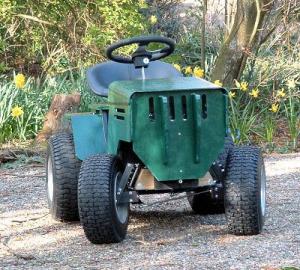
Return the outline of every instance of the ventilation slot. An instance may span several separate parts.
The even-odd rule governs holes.
[[[124,120],[126,118],[124,116],[116,115],[114,115],[116,119],[120,120]]]
[[[154,105],[154,99],[155,98],[151,97],[149,99],[149,119],[151,120],[155,120],[155,116]]]
[[[175,97],[171,96],[169,98],[169,111],[170,119],[173,120],[175,119],[175,109],[174,102],[174,98]]]
[[[183,120],[186,120],[187,118],[187,101],[186,96],[182,96],[181,99],[182,110],[182,114]]]
[[[121,108],[116,108],[116,112],[121,113],[125,113],[125,109]]]
[[[202,105],[202,116],[204,119],[207,118],[207,99],[206,95],[202,95],[201,97]]]

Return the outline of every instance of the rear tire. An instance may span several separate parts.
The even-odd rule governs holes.
[[[225,211],[229,233],[236,235],[252,235],[259,234],[262,230],[264,222],[266,209],[266,197],[265,193],[266,189],[266,179],[264,163],[260,149],[252,146],[244,146],[240,147],[234,147],[229,154],[227,171],[225,181]]]
[[[59,133],[54,135],[49,139],[48,146],[46,167],[47,191],[48,204],[52,217],[61,221],[75,221],[79,219],[78,213],[77,192],[78,177],[81,163],[81,161],[76,158],[72,134],[64,133]]]
[[[112,243],[120,242],[125,238],[127,231],[129,212],[129,203],[117,205],[116,200],[116,194],[119,181],[123,171],[122,166],[118,158],[115,156],[104,154],[97,154],[83,161],[79,176],[78,189],[78,200],[80,220],[84,230],[85,234],[89,241],[95,244]]]
[[[216,163],[220,164],[225,170],[227,166],[227,161],[229,153],[233,148],[234,147],[234,143],[231,136],[230,135],[225,137],[224,145],[224,149],[219,155],[216,161]]]
[[[222,214],[225,212],[224,203],[224,188],[219,188],[218,191],[214,191],[215,195],[214,193],[213,197],[211,193],[204,193],[196,195],[191,195],[194,193],[188,193],[188,200],[192,209],[196,213],[201,215],[218,214]],[[224,150],[221,152],[209,171],[214,180],[216,180],[219,182],[223,182],[225,173],[228,155],[230,151],[234,146],[233,140],[232,140],[231,136],[226,136],[224,144]]]
[[[220,214],[224,213],[224,197],[223,192],[219,191],[218,194],[218,198],[212,198],[212,194],[209,192],[196,195],[192,195],[192,193],[188,193],[188,200],[190,204],[191,207],[195,213],[202,215],[216,214]]]

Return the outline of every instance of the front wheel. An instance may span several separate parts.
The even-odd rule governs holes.
[[[89,241],[95,244],[112,243],[120,242],[125,238],[127,231],[129,212],[129,202],[118,202],[117,197],[118,187],[123,173],[122,164],[116,156],[104,154],[97,154],[83,161],[80,172],[78,183],[78,197],[79,215],[85,234]]]
[[[228,161],[228,166],[225,179],[225,213],[227,221],[229,234],[230,233],[237,235],[252,235],[259,234],[262,230],[264,224],[266,209],[266,179],[265,168],[261,152],[259,148],[251,146],[242,146],[240,147],[235,147],[230,151]]]

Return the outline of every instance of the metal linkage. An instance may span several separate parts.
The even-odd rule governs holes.
[[[211,190],[204,190],[206,191],[194,192],[190,194],[186,194],[181,196],[177,196],[176,198],[172,198],[164,200],[161,200],[148,204],[142,202],[142,205],[146,207],[152,206],[158,204],[164,203],[166,202],[179,200],[184,198],[188,198],[188,197],[200,194],[211,192]]]
[[[130,202],[135,203],[139,203],[140,201],[139,197],[136,191],[125,191],[126,186],[128,183],[128,188],[132,187],[136,179],[137,174],[140,169],[140,164],[136,164],[128,163],[121,178],[118,189],[117,194],[117,201],[120,203],[126,203]]]

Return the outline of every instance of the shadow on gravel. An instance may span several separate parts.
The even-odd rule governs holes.
[[[226,225],[225,215],[204,215],[206,216],[197,215],[190,211],[183,212],[181,211],[156,211],[154,210],[146,211],[135,210],[131,212],[131,219],[130,223],[145,223],[149,226],[153,228],[154,227],[158,227],[162,230],[168,230],[171,228],[174,230],[178,229],[182,229],[183,227],[200,226],[208,225],[215,226],[221,226]]]

